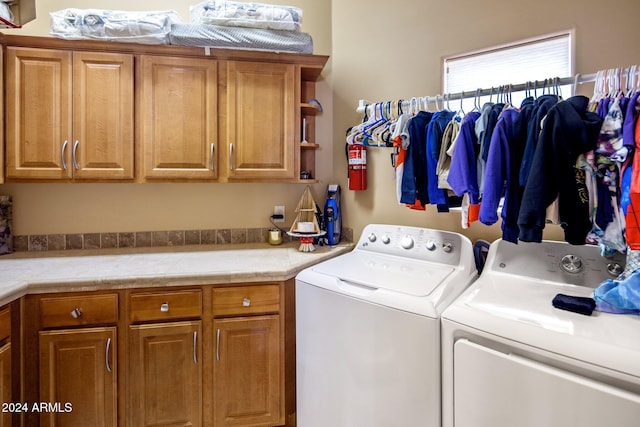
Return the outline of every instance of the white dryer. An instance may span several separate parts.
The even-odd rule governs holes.
[[[353,251],[303,270],[296,278],[296,325],[297,425],[301,427],[440,427],[441,418],[440,383],[440,314],[477,277],[471,242],[464,236],[450,232],[404,226],[373,224],[366,227]]]
[[[613,260],[602,258],[596,246],[573,246],[560,242],[522,243],[514,244],[500,240],[491,245],[482,276],[445,310],[442,317],[443,361],[443,427],[600,427],[604,426],[635,427],[640,425],[640,317],[595,312],[590,316],[553,308],[552,301],[557,294],[590,297],[594,288],[604,280],[620,273],[623,257]]]

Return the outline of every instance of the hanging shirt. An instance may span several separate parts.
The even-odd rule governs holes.
[[[427,139],[426,161],[427,165],[426,183],[427,185],[429,203],[438,205],[438,211],[448,211],[448,206],[447,195],[445,191],[438,188],[438,180],[436,172],[436,168],[437,164],[445,128],[455,115],[453,111],[443,110],[434,114],[428,126],[426,135]]]
[[[583,96],[575,96],[553,106],[546,115],[545,122],[536,147],[529,177],[524,191],[522,203],[518,218],[520,240],[530,242],[540,242],[542,238],[542,231],[545,225],[545,210],[559,196],[560,219],[565,233],[565,240],[572,244],[584,244],[586,236],[591,229],[589,218],[589,201],[578,188],[576,182],[576,161],[579,155],[595,148],[602,123],[602,119],[597,114],[586,111],[590,99]]]
[[[447,180],[448,175],[450,171],[451,162],[457,137],[460,127],[460,117],[454,117],[447,125],[444,131],[438,159],[436,166],[436,173],[438,181],[438,189],[450,190],[451,188]]]
[[[393,141],[395,159],[394,164],[394,176],[396,183],[396,195],[398,203],[402,203],[400,201],[402,197],[402,179],[404,172],[407,148],[410,144],[410,136],[408,130],[408,125],[413,116],[409,114],[401,114],[396,122],[391,136]]]
[[[418,201],[422,207],[428,203],[428,197],[426,181],[427,180],[426,151],[426,133],[427,127],[433,117],[433,113],[421,111],[413,117],[408,126],[409,137],[411,142],[407,147],[404,165],[404,172],[402,178],[402,190],[401,203],[411,205],[415,205]]]

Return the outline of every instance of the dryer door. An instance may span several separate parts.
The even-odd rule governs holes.
[[[636,394],[528,359],[512,354],[507,354],[461,339],[454,344],[454,411],[455,427],[564,427],[569,426],[592,427],[612,426],[621,427],[637,427],[640,422],[640,395]]]

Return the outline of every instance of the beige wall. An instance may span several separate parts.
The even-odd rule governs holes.
[[[346,191],[346,162],[344,156],[344,135],[347,128],[358,123],[361,117],[355,110],[359,99],[382,101],[441,93],[441,57],[563,30],[575,30],[575,72],[583,73],[640,62],[640,44],[637,39],[635,19],[640,15],[640,3],[635,0],[553,0],[540,0],[536,3],[492,0],[483,1],[385,0],[281,0],[262,2],[300,6],[304,11],[303,30],[313,35],[316,53],[332,55],[318,86],[318,96],[326,111],[318,118],[318,140],[323,147],[317,152],[320,183],[313,187],[316,202],[323,203],[327,183],[338,182],[343,186],[344,221],[358,236],[363,226],[372,222],[396,223],[460,231],[460,213],[438,214],[430,207],[427,212],[410,211],[394,202],[394,186],[388,148],[369,149],[369,190],[362,192]],[[273,204],[286,204],[288,223],[304,186],[272,184],[6,184],[0,186],[0,193],[14,195],[16,234],[128,231],[267,226]],[[68,7],[103,8],[106,2],[64,0],[52,2],[37,1],[39,18],[17,32],[25,34],[47,35],[49,22],[48,12]],[[189,6],[196,0],[154,1],[153,9],[175,9],[187,20]],[[499,226],[475,225],[464,233],[473,238],[495,239],[500,233]],[[150,3],[138,0],[113,0],[107,4],[110,9],[142,10]],[[547,238],[561,238],[560,229],[548,226]],[[521,83],[515,76],[509,83]],[[590,94],[590,88],[583,88],[584,94]]]

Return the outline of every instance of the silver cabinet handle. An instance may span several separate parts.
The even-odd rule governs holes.
[[[244,297],[242,303],[243,307],[247,307],[251,306],[251,302],[250,298],[246,297]]]
[[[213,173],[214,170],[214,166],[215,168],[214,161],[214,153],[215,145],[216,144],[212,143],[210,145],[210,168]]]
[[[217,329],[216,338],[216,360],[219,361],[220,359],[220,354],[219,350],[220,340],[221,330],[219,329]]]
[[[165,302],[161,304],[160,309],[161,312],[169,312],[169,306],[168,302]]]
[[[107,372],[112,372],[109,361],[110,348],[111,344],[111,338],[108,338],[107,341],[105,354],[106,364],[106,368]]]
[[[193,355],[194,363],[196,364],[198,363],[197,358],[197,331],[194,331],[193,336]]]
[[[74,308],[70,313],[71,316],[75,319],[77,319],[81,317],[83,313],[81,309],[82,308]]]
[[[65,140],[61,149],[61,156],[62,166],[63,170],[67,170],[67,164],[66,166],[65,156],[66,148],[68,144],[68,140]]]
[[[232,170],[233,170],[233,143],[230,143],[229,146],[229,169]]]
[[[72,151],[72,160],[74,168],[77,170],[79,169],[79,164],[78,166],[76,154],[79,142],[77,139],[74,143]]]

